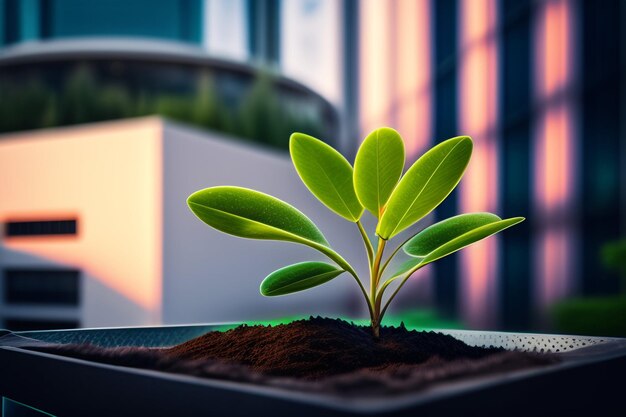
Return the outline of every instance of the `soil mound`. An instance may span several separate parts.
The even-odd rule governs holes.
[[[411,331],[403,327],[382,327],[379,340],[373,338],[369,327],[357,326],[342,320],[314,317],[286,324],[274,326],[242,326],[226,332],[212,332],[169,349],[164,352],[177,358],[199,360],[215,359],[247,365],[255,371],[276,376],[291,376],[312,379],[346,373],[365,368],[380,367],[402,364],[419,364],[434,356],[447,361],[457,359],[478,359],[503,351],[503,349],[471,347],[453,337],[439,333]]]
[[[225,332],[211,332],[182,344],[167,348],[122,347],[104,348],[86,344],[37,347],[31,349],[104,363],[188,374],[197,376],[249,382],[302,390],[356,395],[391,394],[420,389],[439,382],[551,364],[559,361],[557,356],[550,354],[515,352],[493,347],[472,347],[453,337],[439,333],[408,330],[404,327],[382,327],[379,339],[373,339],[369,327],[357,326],[340,319],[312,318],[275,326],[241,326]]]

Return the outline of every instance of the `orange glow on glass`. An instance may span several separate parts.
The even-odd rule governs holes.
[[[573,124],[574,103],[568,96],[574,82],[573,63],[573,15],[572,2],[568,0],[552,0],[540,4],[535,31],[535,77],[536,81],[535,104],[540,111],[535,129],[535,181],[534,190],[536,205],[536,218],[540,225],[536,243],[536,270],[538,297],[542,308],[567,295],[573,284],[573,271],[569,266],[574,256],[574,235],[568,224],[566,213],[570,213],[573,202],[573,179],[575,174],[574,155],[575,131]]]
[[[390,30],[391,9],[388,2],[375,0],[364,0],[359,3],[360,19],[360,63],[359,67],[360,73],[360,99],[359,104],[361,108],[361,140],[370,132],[376,128],[388,124],[388,117],[390,109],[391,99],[392,74],[390,64],[392,56],[390,52],[391,41]]]
[[[552,0],[545,3],[539,15],[539,35],[543,41],[538,45],[538,50],[541,55],[541,59],[537,61],[543,76],[538,79],[539,94],[545,98],[568,86],[570,79],[570,52],[571,48],[570,41],[570,30],[571,8],[568,0]]]
[[[426,0],[398,0],[388,1],[366,0],[360,3],[361,30],[360,35],[360,73],[361,137],[380,126],[390,126],[397,129],[403,137],[406,147],[408,160],[413,161],[431,142],[431,53],[430,2]]]
[[[431,90],[430,86],[431,68],[430,2],[426,0],[397,0],[395,11],[397,50],[397,63],[395,67],[395,76],[396,82],[392,110],[397,111],[395,126],[403,137],[406,148],[407,160],[412,161],[425,151],[431,141]]]
[[[549,108],[543,117],[539,118],[537,129],[536,159],[537,165],[536,176],[537,174],[535,191],[539,208],[547,214],[565,210],[570,203],[572,194],[570,176],[572,172],[572,157],[571,140],[573,132],[571,128],[571,113],[565,103],[560,103]]]
[[[536,255],[537,265],[536,272],[538,276],[543,278],[538,283],[538,305],[544,308],[565,295],[571,290],[570,274],[573,270],[569,266],[571,262],[570,251],[571,253],[571,246],[569,242],[571,235],[568,231],[561,228],[561,229],[548,230],[544,232],[538,240],[538,244],[536,248]]]
[[[462,0],[460,4],[460,19],[459,98],[459,132],[472,137],[475,145],[472,160],[461,183],[460,194],[461,212],[491,211],[497,212],[498,170],[497,165],[497,102],[498,98],[497,45],[495,36],[497,8],[496,0]],[[496,276],[497,268],[497,238],[492,237],[461,252],[461,284],[460,288],[463,316],[471,327],[487,327],[494,324],[497,288]]]

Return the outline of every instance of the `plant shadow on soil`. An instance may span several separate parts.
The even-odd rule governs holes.
[[[373,338],[369,327],[355,325],[342,320],[317,317],[307,319],[274,326],[242,326],[223,332],[214,331],[175,346],[166,348],[125,347],[105,348],[87,344],[79,345],[60,345],[32,348],[34,350],[109,364],[186,374],[201,377],[253,383],[292,389],[348,395],[396,394],[419,390],[438,383],[552,364],[559,361],[557,355],[511,351],[493,347],[472,347],[453,337],[442,333],[409,330],[404,327],[382,327],[380,339]]]

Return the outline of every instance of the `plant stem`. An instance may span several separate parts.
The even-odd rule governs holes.
[[[379,306],[376,302],[378,291],[378,286],[380,279],[380,266],[386,243],[386,240],[379,237],[377,250],[371,270],[370,279],[370,302],[373,308],[372,327],[373,334],[375,338],[379,338],[380,326]]]
[[[356,223],[362,237],[364,243],[368,258],[370,267],[370,271],[373,264],[374,258],[374,254],[373,247],[371,241],[368,236],[361,223],[360,220],[357,220]]]
[[[387,259],[380,270],[380,274],[382,277],[382,275],[386,269],[390,262],[404,245],[410,240],[418,234],[424,229],[422,228],[417,232],[409,237],[399,245],[396,248],[392,253]]]
[[[371,271],[370,278],[370,295],[372,302],[374,302],[377,292],[379,280],[379,274],[381,259],[383,254],[386,241],[381,238],[379,238],[377,251],[374,260]]]

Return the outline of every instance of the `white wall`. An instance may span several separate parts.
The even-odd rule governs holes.
[[[297,207],[317,224],[333,247],[363,273],[368,271],[362,243],[355,225],[332,213],[310,194],[295,172],[287,153],[274,152],[214,133],[201,132],[167,122],[165,126],[164,139],[164,256],[163,319],[167,323],[234,321],[302,314],[319,314],[364,313],[365,305],[351,276],[344,274],[324,285],[301,293],[281,297],[267,298],[259,295],[259,284],[267,274],[285,265],[306,260],[325,260],[324,256],[307,247],[288,243],[241,239],[221,233],[205,225],[190,212],[185,202],[188,195],[199,189],[220,185],[233,185],[251,188],[273,195]]]

